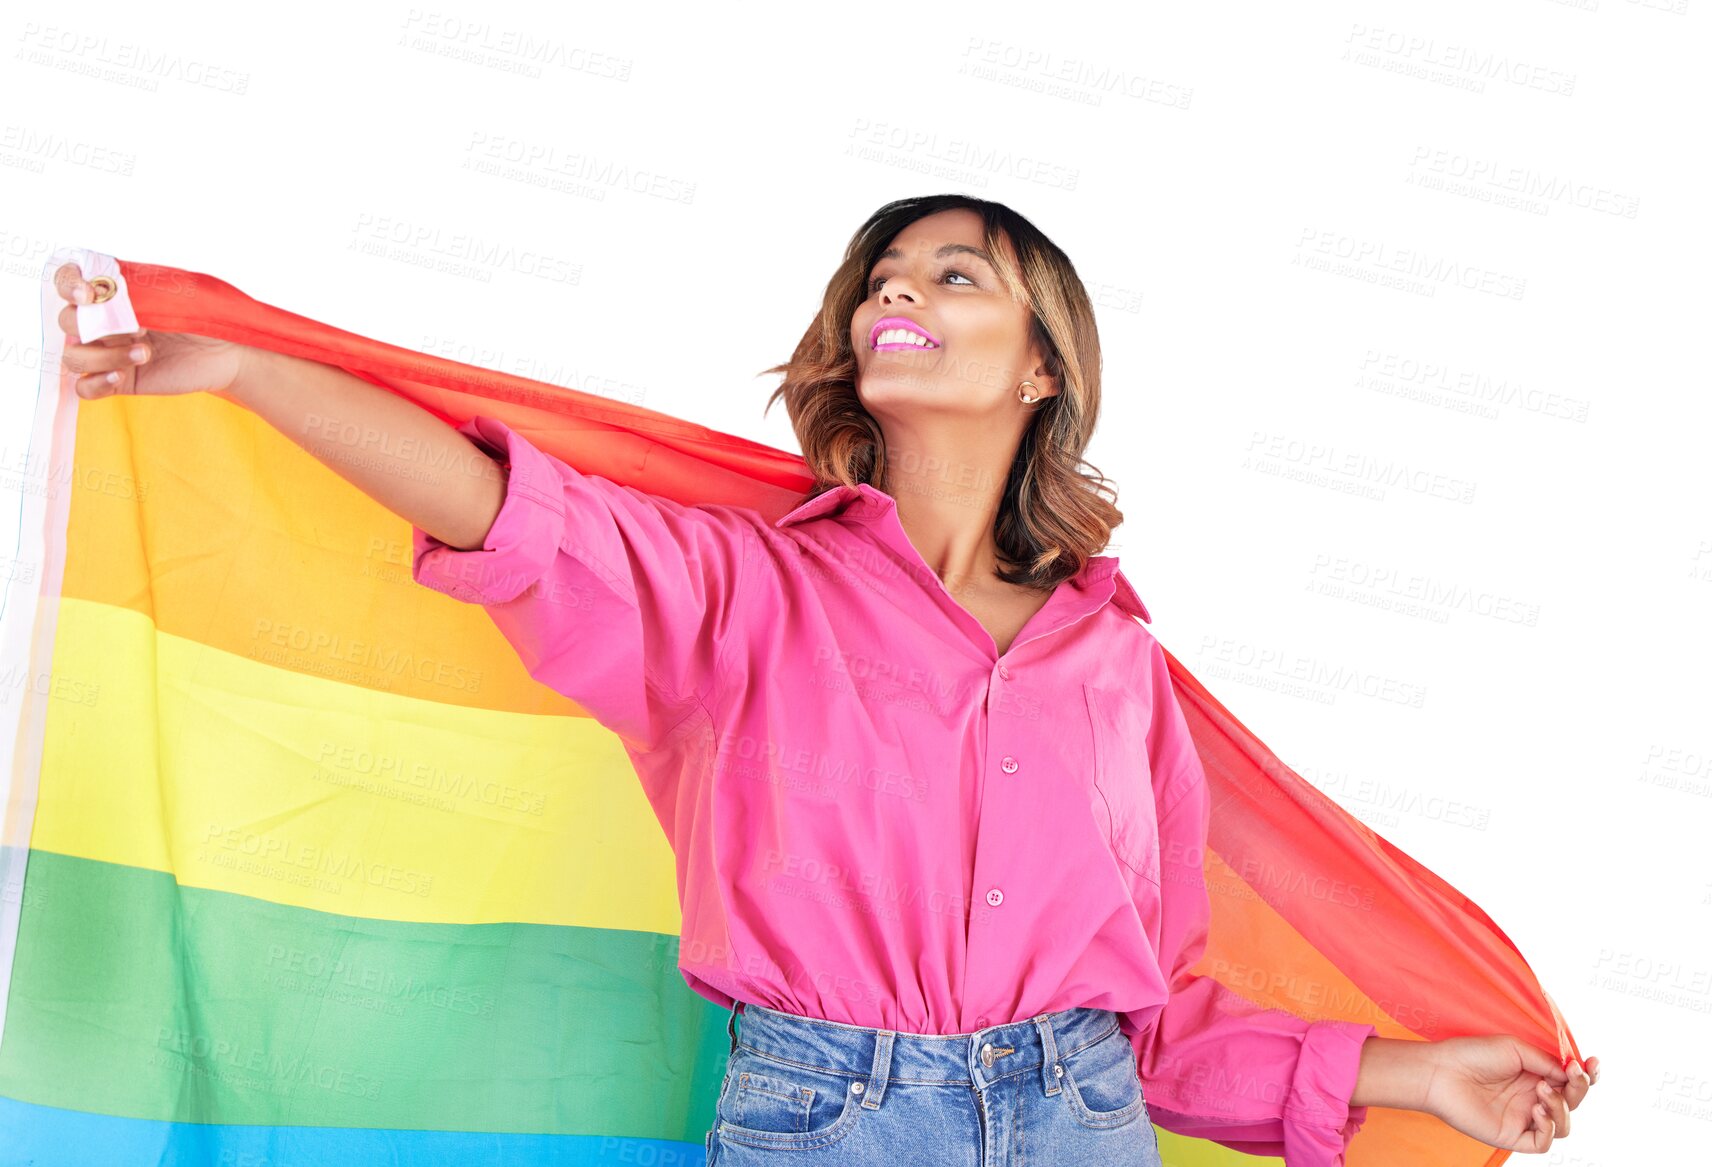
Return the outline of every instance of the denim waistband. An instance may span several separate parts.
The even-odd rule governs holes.
[[[779,1061],[868,1083],[866,1105],[877,1106],[886,1083],[986,1086],[1002,1078],[1029,1071],[1040,1075],[1047,1094],[1057,1094],[1061,1072],[1056,1063],[1119,1030],[1118,1014],[1108,1009],[1081,1007],[1040,1014],[1028,1019],[952,1035],[911,1034],[802,1017],[744,1002],[739,1024],[735,1008],[728,1026],[734,1045]]]

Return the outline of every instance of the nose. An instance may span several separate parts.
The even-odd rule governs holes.
[[[916,303],[916,296],[912,293],[905,295],[899,291],[900,286],[907,288],[909,284],[909,277],[899,276],[892,276],[887,278],[885,285],[880,292],[882,304],[888,304],[900,298],[905,299],[912,303]]]

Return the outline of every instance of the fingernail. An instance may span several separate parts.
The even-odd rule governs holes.
[[[111,371],[106,375],[105,380],[111,384],[117,384],[121,378],[119,371]]]
[[[133,347],[128,351],[128,355],[132,361],[140,363],[146,360],[147,356],[147,350],[145,346],[138,345]]]
[[[73,297],[76,302],[80,304],[88,302],[89,297],[89,293],[86,286],[80,285],[74,289]]]

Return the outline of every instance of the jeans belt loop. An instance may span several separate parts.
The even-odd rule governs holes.
[[[1050,1096],[1058,1094],[1061,1089],[1057,1073],[1058,1057],[1053,1030],[1049,1014],[1042,1014],[1033,1019],[1041,1035],[1043,1050],[1042,1072],[1045,1095]]]
[[[889,1079],[895,1036],[895,1031],[877,1030],[875,1050],[870,1077],[865,1090],[861,1105],[867,1109],[874,1110],[879,1108]]]

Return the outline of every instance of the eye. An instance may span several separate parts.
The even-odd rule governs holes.
[[[955,275],[969,281],[969,286],[977,286],[974,280],[961,270],[948,268],[943,274],[943,279]],[[870,295],[876,294],[886,277],[882,276],[877,276],[870,279],[868,285],[868,291]]]

